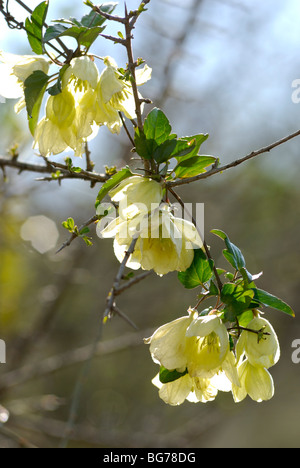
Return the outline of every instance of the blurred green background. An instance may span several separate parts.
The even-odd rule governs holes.
[[[219,266],[225,266],[222,254],[223,243],[209,233],[213,228],[223,229],[244,252],[251,273],[265,272],[257,286],[280,297],[291,305],[297,314],[295,320],[269,309],[266,314],[278,333],[282,351],[281,361],[271,372],[275,380],[276,394],[272,401],[260,405],[248,399],[236,406],[230,394],[220,394],[214,403],[193,405],[188,402],[177,408],[168,407],[160,400],[151,380],[158,370],[142,340],[160,325],[184,315],[188,307],[195,304],[196,292],[183,290],[175,273],[162,278],[153,275],[119,298],[118,305],[139,327],[137,333],[118,317],[103,327],[98,351],[83,379],[79,380],[84,360],[96,339],[105,305],[105,299],[118,269],[110,240],[100,240],[92,227],[93,246],[88,248],[79,239],[57,256],[55,251],[69,236],[60,223],[71,216],[79,226],[94,214],[94,203],[99,187],[91,188],[87,182],[40,182],[35,180],[38,175],[10,170],[0,173],[0,337],[7,343],[7,365],[0,364],[0,404],[10,412],[10,418],[0,431],[0,448],[18,446],[18,436],[39,447],[57,447],[64,433],[74,391],[81,381],[79,406],[70,440],[70,447],[206,447],[300,447],[300,366],[292,363],[292,341],[300,339],[299,298],[300,255],[299,250],[300,209],[299,162],[300,139],[295,139],[271,152],[228,172],[177,190],[186,202],[205,203],[205,227],[207,241]],[[152,0],[149,9],[138,22],[135,34],[135,57],[142,56],[153,69],[153,79],[141,92],[162,107],[179,136],[202,132],[211,134],[202,151],[218,157],[225,163],[232,161],[298,130],[300,125],[300,106],[292,102],[292,82],[300,77],[299,34],[300,6],[298,0],[244,0],[192,0],[178,1]],[[0,105],[1,140],[0,145],[2,156],[15,143],[19,144],[20,160],[39,162],[32,149],[25,115],[15,116],[12,101]],[[125,131],[117,138],[101,127],[98,137],[90,144],[97,172],[103,172],[105,165],[122,167],[131,157]],[[0,18],[0,49],[14,53],[30,53],[24,33],[9,30]],[[81,1],[61,3],[51,0],[48,23],[52,18],[84,15],[85,10]],[[101,39],[93,50],[96,55],[113,55],[121,67],[127,64],[123,49]],[[37,216],[45,216],[38,229],[31,224],[31,241],[26,240],[26,223]],[[11,12],[22,20],[26,15],[10,1]],[[140,2],[128,0],[128,7],[135,8]],[[114,24],[105,32],[116,34]],[[27,1],[31,9],[40,2]],[[123,14],[122,0],[116,13]],[[65,155],[55,159],[62,162]]]

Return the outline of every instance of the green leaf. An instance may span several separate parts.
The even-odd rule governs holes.
[[[105,23],[106,19],[100,15],[100,14],[95,11],[91,11],[91,12],[83,17],[80,22],[83,26],[90,28],[97,26],[101,26]],[[99,7],[101,11],[105,13],[112,14],[116,7],[117,7],[118,3],[106,3],[108,4],[104,4]]]
[[[80,230],[80,234],[81,236],[89,233],[90,231],[89,227],[84,227],[84,228]]]
[[[45,43],[58,38],[66,36],[69,37],[73,37],[77,42],[79,46],[83,46],[89,48],[99,35],[105,29],[102,27],[97,27],[89,28],[82,26],[81,27],[77,26],[67,27],[61,24],[56,24],[47,28],[44,38]]]
[[[230,241],[228,237],[225,241],[226,245],[227,245],[228,251],[232,256],[234,263],[236,269],[240,271],[246,268],[246,264],[245,259],[240,249],[232,243]]]
[[[46,90],[49,79],[50,79],[48,75],[41,71],[34,71],[32,75],[27,78],[24,83],[24,92],[30,130],[33,136],[38,121],[40,108],[42,103],[43,97]]]
[[[31,116],[34,105],[35,105],[36,101],[44,87],[46,86],[49,80],[49,76],[42,71],[38,70],[33,72],[24,82],[25,90],[25,97],[27,112]]]
[[[226,249],[224,250],[223,251],[223,255],[227,261],[231,264],[232,267],[236,269],[235,262],[232,254]]]
[[[227,306],[224,311],[225,315],[225,320],[233,322],[239,316],[247,310],[249,310],[251,304],[255,293],[251,290],[246,290],[241,286],[237,285],[233,283],[228,283],[223,286],[221,294],[221,299]]]
[[[86,29],[85,31],[81,31],[81,32],[76,39],[78,43],[78,44],[84,46],[88,50],[91,46],[102,32],[103,32],[105,28],[101,27],[94,27],[92,28]]]
[[[148,115],[145,121],[144,126],[144,133],[147,140],[153,140],[153,144],[159,145],[163,143],[168,140],[172,129],[168,119],[161,109],[155,108]]]
[[[260,303],[261,305],[272,308],[279,311],[283,312],[295,318],[295,314],[292,308],[287,304],[280,299],[275,296],[274,296],[269,293],[259,289],[253,288],[254,294],[254,299]]]
[[[96,208],[98,207],[104,198],[110,191],[124,180],[132,176],[133,175],[129,168],[127,167],[118,172],[108,180],[108,181],[104,183],[98,194],[96,201]]]
[[[212,278],[213,274],[213,266],[212,262],[207,259],[205,253],[200,249],[194,250],[194,258],[193,262],[189,268],[184,272],[180,272],[177,277],[186,289],[193,289],[208,282]]]
[[[82,238],[85,243],[88,247],[93,246],[93,244],[91,240],[93,238],[86,237],[88,236],[83,236]]]
[[[75,225],[74,219],[70,217],[70,218],[67,219],[67,221],[62,222],[62,226],[70,232],[72,233],[74,231]]]
[[[211,231],[211,233],[219,237],[223,240],[226,241],[224,240],[228,237],[227,234],[220,230],[217,230],[215,229]]]
[[[144,132],[137,128],[135,131],[134,141],[137,154],[140,156],[144,159],[152,159],[152,155],[153,153],[148,149],[147,140],[145,136]]]
[[[252,310],[248,310],[244,312],[238,317],[238,319],[239,325],[242,327],[247,327],[249,323],[253,320],[254,316],[253,312]]]
[[[44,43],[46,43],[50,41],[59,37],[64,33],[70,29],[70,28],[67,27],[61,24],[55,24],[57,25],[52,25],[48,27],[46,31],[43,39]]]
[[[177,140],[169,140],[158,146],[153,153],[152,157],[153,157],[158,164],[161,164],[168,161],[172,156],[172,152],[176,151],[177,144]]]
[[[172,158],[184,157],[194,151],[196,146],[194,138],[188,139],[178,139],[172,135],[169,140],[168,140],[161,145],[157,147],[153,154],[153,158],[160,164],[166,162]]]
[[[188,370],[186,368],[186,371],[182,373],[179,373],[179,372],[175,370],[171,371],[162,366],[161,366],[159,374],[159,378],[161,383],[166,384],[172,382],[173,382],[184,376],[188,374]]]
[[[216,162],[216,158],[209,156],[193,156],[188,158],[184,158],[176,167],[174,171],[177,178],[184,178],[193,177],[205,172],[206,172],[206,168],[210,166]]]
[[[43,25],[44,25],[48,10],[48,5],[49,3],[48,0],[39,4],[34,10],[30,18],[25,19],[25,27],[27,34],[28,40],[33,51],[35,53],[38,55],[42,55],[44,52],[42,37],[43,39]]]
[[[62,91],[62,86],[60,77],[59,77],[55,84],[51,87],[47,89],[48,92],[51,96],[55,96],[61,93]]]
[[[135,144],[137,153],[144,159],[152,159],[155,151],[159,146],[174,139],[174,135],[170,136],[171,131],[172,129],[168,119],[163,112],[159,109],[155,107],[148,115],[145,121],[143,131],[136,129],[135,136]],[[174,143],[171,143],[171,153],[174,151],[175,147]],[[162,161],[166,159],[158,154]]]
[[[244,283],[246,287],[253,282],[254,277],[252,275],[246,268],[241,268],[240,271],[242,275],[244,282]]]
[[[194,149],[188,157],[189,158],[193,156],[197,156],[203,143],[209,138],[209,134],[199,134],[189,137],[184,137],[179,140],[183,140],[188,141],[190,142],[192,139],[194,142]],[[184,160],[182,159],[186,159],[188,158],[184,155],[178,155],[174,157],[176,157],[179,163],[180,162]]]
[[[217,236],[224,240],[228,250],[224,250],[223,253],[226,259],[236,270],[241,271],[241,270],[246,268],[246,264],[245,259],[241,251],[236,245],[232,243],[227,235],[227,234],[220,230],[212,230],[211,232]]]
[[[209,290],[209,296],[218,296],[219,294],[219,290],[217,286],[216,285],[213,280],[210,281]]]
[[[73,37],[77,42],[79,47],[82,46],[88,50],[99,35],[103,32],[105,28],[104,24],[106,19],[96,12],[92,11],[87,15],[86,15],[79,21],[74,18],[68,20],[62,19],[53,21],[57,24],[48,27],[44,37],[44,43],[48,42],[55,39],[66,36],[69,37]],[[117,4],[115,3],[110,3],[105,5],[100,6],[100,10],[111,14],[114,10]]]

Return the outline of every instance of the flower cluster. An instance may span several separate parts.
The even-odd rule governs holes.
[[[185,401],[206,403],[215,399],[219,391],[232,392],[235,402],[240,402],[248,395],[257,402],[265,401],[271,399],[274,394],[274,386],[272,378],[266,369],[279,362],[280,352],[277,336],[268,321],[256,317],[242,333],[238,341],[235,354],[232,349],[228,331],[217,310],[212,311],[210,315],[200,316],[196,310],[190,310],[189,315],[178,319],[161,327],[149,338],[145,340],[145,344],[150,344],[150,351],[153,361],[161,366],[161,372],[152,380],[153,384],[159,388],[159,396],[166,403],[173,406],[180,405]]]
[[[134,269],[153,270],[161,276],[173,271],[186,271],[190,266],[194,257],[194,249],[202,247],[203,243],[195,226],[188,221],[174,216],[171,212],[171,207],[165,203],[161,203],[163,195],[163,189],[160,183],[152,179],[139,176],[134,176],[122,182],[116,189],[109,192],[113,202],[120,202],[119,211],[119,217],[112,221],[100,234],[105,238],[114,238],[114,250],[116,256],[121,263],[133,240],[137,239],[135,250],[127,263],[128,267]]]
[[[106,67],[100,75],[97,67],[92,56],[85,55],[73,59],[63,72],[61,80],[61,92],[49,97],[46,104],[46,116],[39,122],[34,135],[34,147],[39,149],[40,154],[45,157],[58,154],[69,149],[74,150],[76,156],[81,156],[84,142],[95,137],[100,126],[107,126],[112,133],[119,133],[122,126],[120,111],[127,117],[132,120],[136,118],[136,107],[131,84],[119,71],[116,63],[111,57],[105,57],[104,62]],[[18,112],[25,106],[24,89],[24,84],[27,78],[35,71],[41,71],[47,75],[50,63],[45,58],[37,56],[19,56],[12,54],[7,54],[0,52],[1,70],[0,95],[7,98],[22,97],[14,109]],[[138,86],[145,84],[151,77],[151,70],[146,64],[143,69],[137,70],[136,81]]]

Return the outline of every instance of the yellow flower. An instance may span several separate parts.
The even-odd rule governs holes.
[[[188,372],[178,379],[162,385],[158,375],[153,379],[152,383],[159,388],[159,395],[166,403],[174,406],[182,404],[186,400],[196,403],[200,402],[204,403],[214,400],[219,391],[228,392],[232,391],[232,384],[239,388],[240,384],[237,372],[235,358],[229,347],[229,339],[227,331],[220,318],[215,315],[199,317],[197,312],[190,310],[188,316],[180,318],[159,328],[150,338],[144,340],[146,344],[150,344],[150,352],[154,362],[171,371],[175,370],[180,373]]]
[[[261,331],[262,336],[260,338],[257,334],[247,331],[243,331],[237,344],[237,358],[239,362],[243,358],[244,354],[252,366],[259,366],[268,369],[276,365],[280,358],[280,348],[277,336],[271,324],[266,320],[260,317],[259,318],[255,318],[248,324],[247,328],[256,331]]]
[[[76,114],[75,105],[75,101],[73,96],[66,87],[59,95],[49,97],[46,106],[46,117],[41,120],[36,128],[35,135],[34,147],[38,146],[40,152],[42,156],[46,157],[52,154],[58,154],[70,148],[79,153],[81,152],[82,140],[80,143],[77,139],[72,125],[75,119]]]
[[[126,220],[118,218],[111,223],[101,232],[101,236],[105,238],[110,238],[115,237],[114,246],[115,255],[121,263],[134,238],[138,238],[134,252],[129,259],[127,266],[134,269],[154,270],[157,274],[161,276],[173,271],[186,271],[190,266],[194,257],[194,249],[202,247],[203,243],[195,226],[191,223],[185,220],[179,218],[175,218],[170,212],[168,206],[162,206],[148,214],[140,213],[132,219]]]
[[[106,125],[112,133],[119,133],[122,126],[122,122],[119,115],[119,111],[124,113],[126,117],[132,120],[136,118],[136,107],[132,89],[132,86],[126,81],[122,77],[118,70],[116,62],[111,57],[106,57],[104,61],[106,68],[102,73],[97,88],[97,108],[96,123],[99,125]],[[140,86],[147,82],[151,77],[152,70],[147,65],[141,70],[137,71],[136,76],[137,85]]]
[[[172,382],[166,384],[162,384],[159,379],[159,374],[151,381],[159,390],[159,397],[167,404],[174,406],[180,405],[186,400],[192,403],[206,403],[214,400],[218,393],[218,388],[212,385],[210,380],[207,379],[191,378],[188,374]]]
[[[0,51],[0,95],[9,99],[21,98],[19,102],[15,106],[15,110],[18,114],[25,106],[24,91],[24,83],[29,76],[35,71],[42,71],[47,75],[49,68],[49,62],[44,57],[35,55],[18,55],[7,53]]]
[[[238,374],[240,381],[240,387],[233,385],[232,390],[233,396],[236,403],[243,401],[248,394],[251,399],[258,402],[267,401],[273,398],[274,394],[274,384],[273,379],[268,370],[260,366],[255,366],[251,365],[249,361],[245,360],[238,368]]]
[[[67,69],[63,75],[62,83],[63,87],[67,86],[72,86],[74,90],[74,93],[83,93],[91,88],[95,90],[97,86],[99,78],[99,74],[98,69],[93,60],[90,56],[86,55],[84,56],[78,57],[71,60],[70,65]]]
[[[186,333],[187,340],[185,352],[188,357],[190,375],[194,376],[211,378],[216,373],[216,369],[219,370],[229,350],[229,338],[227,330],[220,318],[215,315],[209,315],[211,316],[200,317],[196,318],[189,327]]]
[[[163,190],[162,185],[152,179],[139,176],[134,176],[125,180],[109,193],[112,201],[120,203],[119,208],[120,217],[123,219],[131,219],[141,212],[147,213],[158,207],[161,203],[163,195]]]
[[[97,67],[89,56],[83,56],[72,60],[69,66],[63,75],[62,82],[62,92],[54,96],[50,96],[47,101],[46,108],[46,117],[41,120],[36,128],[34,147],[38,147],[41,155],[45,156],[54,155],[70,149],[74,150],[76,156],[81,156],[84,150],[83,145],[87,140],[95,137],[98,129],[94,124],[96,95],[95,90],[97,86],[99,75]]]
[[[62,87],[67,89],[73,96],[75,100],[75,109],[76,113],[72,123],[72,128],[77,140],[91,140],[97,135],[98,127],[95,123],[96,111],[96,90],[99,79],[99,74],[98,69],[91,57],[88,55],[72,59],[69,66],[63,76],[62,83]]]
[[[159,328],[149,339],[145,340],[145,344],[150,344],[150,352],[153,360],[169,370],[175,370],[179,372],[184,372],[187,368],[190,378],[209,379],[218,376],[219,380],[227,380],[239,386],[239,380],[237,374],[235,357],[230,350],[228,333],[220,318],[214,315],[199,317],[196,312],[190,311],[189,316],[178,319]],[[222,391],[230,391],[230,385],[228,389]]]
[[[186,345],[186,332],[189,327],[198,314],[195,312],[190,311],[188,316],[182,317],[164,325],[157,329],[151,337],[145,340],[145,344],[150,344],[150,349],[151,356],[154,362],[161,365],[170,370],[176,370],[179,372],[184,372],[188,366],[188,360],[185,353]]]

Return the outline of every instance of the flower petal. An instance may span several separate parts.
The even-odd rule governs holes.
[[[192,385],[192,381],[188,374],[185,376],[180,378],[173,382],[168,383],[163,385],[159,391],[159,395],[162,400],[167,404],[174,406],[178,406],[182,404],[190,394]]]
[[[187,363],[187,359],[184,353],[185,343],[185,336],[186,330],[193,318],[193,315],[182,317],[170,323],[164,325],[157,330],[147,341],[150,345],[150,352],[155,363],[159,363],[169,370],[180,369],[186,369]]]

